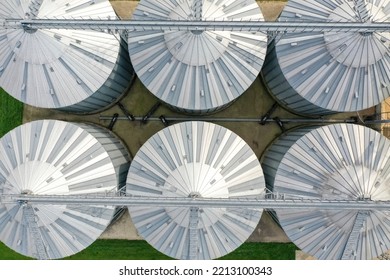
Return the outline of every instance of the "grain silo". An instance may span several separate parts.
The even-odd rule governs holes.
[[[35,29],[26,27],[19,29],[0,29],[0,85],[4,90],[17,99],[32,106],[46,108],[59,109],[73,112],[84,113],[100,110],[110,105],[122,96],[128,87],[134,74],[130,61],[127,48],[127,42],[117,34],[110,34],[91,30],[53,29]],[[116,19],[116,15],[108,0],[83,1],[71,0],[57,0],[23,1],[3,0],[0,5],[0,19],[12,18],[17,19]]]
[[[390,95],[390,63],[389,51],[390,41],[390,33],[364,32],[312,32],[308,30],[307,32],[278,35],[270,44],[269,51],[263,70],[263,75],[270,91],[281,104],[298,113],[315,115],[328,114],[334,112],[346,112],[357,111],[377,105]],[[388,22],[390,14],[390,3],[386,0],[359,0],[355,1],[341,0],[289,0],[278,21],[299,22],[359,22],[363,23],[378,22]]]
[[[232,198],[264,198],[264,180],[261,166],[256,156],[249,146],[239,136],[225,128],[214,124],[203,122],[185,122],[167,127],[153,136],[144,144],[136,155],[130,167],[126,187],[127,195],[137,197],[177,198],[178,203],[185,198],[227,199]],[[158,205],[152,206],[148,205],[143,207],[129,207],[129,211],[133,221],[140,235],[153,246],[163,253],[177,259],[214,259],[224,255],[234,250],[246,241],[257,225],[262,213],[262,209],[197,207],[192,206],[178,207],[162,207]]]
[[[129,50],[132,63],[139,78],[151,93],[176,110],[191,114],[212,113],[227,106],[247,90],[257,77],[262,67],[267,47],[267,37],[265,33],[257,32],[183,30],[183,27],[175,30],[135,31],[129,32]],[[262,12],[255,0],[230,0],[208,1],[201,0],[179,1],[141,0],[133,16],[133,20],[181,20],[185,21],[220,20],[230,21],[249,20],[263,20]]]
[[[263,159],[263,166],[267,187],[280,197],[287,199],[309,199],[315,201],[320,200],[357,201],[361,203],[390,200],[390,189],[389,185],[390,175],[390,141],[374,130],[363,126],[350,124],[336,124],[327,126],[296,129],[281,136],[267,151]],[[319,259],[373,259],[390,249],[390,211],[368,210],[347,210],[339,209],[325,210],[317,209],[313,210],[293,209],[285,210],[276,210],[277,219],[284,230],[291,240],[305,252]]]
[[[0,193],[5,196],[15,194],[50,195],[72,195],[95,194],[103,193],[114,190],[125,184],[129,161],[126,150],[119,140],[103,128],[91,125],[50,120],[45,120],[28,123],[16,128],[0,139]],[[66,205],[53,205],[47,204],[14,202],[0,204],[0,240],[9,247],[21,254],[40,259],[57,259],[74,254],[84,249],[97,239],[111,221],[115,212],[114,206]]]

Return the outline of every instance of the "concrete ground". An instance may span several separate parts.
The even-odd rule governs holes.
[[[266,113],[275,102],[267,91],[262,79],[258,77],[249,89],[228,108],[212,116],[219,117],[258,118]],[[264,151],[277,137],[281,135],[281,130],[276,123],[270,123],[262,126],[257,123],[245,123],[221,122],[219,124],[233,131],[242,137],[249,145],[260,159]],[[134,156],[147,139],[164,127],[161,122],[151,121],[144,125],[139,122],[119,121],[115,125],[113,131],[127,146],[130,153]],[[101,120],[100,116],[111,116],[115,113],[123,115],[117,104],[101,113],[85,115],[77,115],[59,112],[54,110],[39,109],[26,105],[24,111],[24,122],[42,119],[57,119],[78,122],[89,122],[108,127],[110,120]],[[142,84],[137,78],[134,84],[121,101],[134,116],[143,116],[157,100]],[[257,228],[248,241],[257,242],[290,242],[287,236],[268,214],[264,213]],[[141,239],[132,223],[129,215],[126,211],[122,217],[104,232],[101,238],[112,239]],[[284,6],[285,2],[262,1],[258,2],[264,14],[266,20],[275,20]],[[110,1],[120,17],[129,18],[138,2],[128,1]],[[184,116],[162,105],[153,116]],[[282,118],[297,118],[299,117],[278,106],[273,115]],[[357,115],[355,113],[330,116],[332,118],[344,118]],[[359,114],[366,115],[375,113],[375,107]],[[286,128],[292,128],[297,125],[287,124]]]

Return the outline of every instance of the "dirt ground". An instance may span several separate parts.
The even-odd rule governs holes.
[[[286,3],[287,2],[279,1],[258,1],[258,3],[261,9],[264,16],[265,20],[269,21],[273,21],[276,20]],[[110,1],[113,7],[117,13],[120,18],[125,19],[130,19],[132,14],[136,7],[137,3],[136,1]]]
[[[267,112],[275,102],[267,91],[262,79],[258,77],[250,88],[228,108],[212,116],[219,117],[244,117],[259,118]],[[270,123],[263,126],[256,123],[234,123],[224,122],[219,124],[233,131],[242,137],[250,146],[260,159],[267,146],[283,133],[276,123]],[[139,122],[132,122],[119,120],[115,125],[113,131],[126,144],[130,154],[134,156],[141,146],[155,133],[164,128],[163,123],[150,121],[144,125]],[[110,120],[101,120],[101,116],[111,116],[115,113],[123,114],[117,105],[98,114],[80,115],[69,114],[53,110],[39,109],[26,105],[24,112],[24,122],[40,119],[57,119],[78,122],[89,122],[108,127]],[[157,100],[142,84],[137,78],[134,85],[121,101],[130,112],[136,116],[143,116]],[[258,227],[248,240],[254,242],[290,242],[287,236],[268,214],[264,212]],[[141,239],[132,223],[129,215],[126,211],[121,218],[106,230],[101,237],[107,239]],[[285,2],[258,2],[264,14],[266,20],[275,20],[284,6]],[[127,19],[135,9],[138,2],[128,1],[111,1],[113,6],[120,17]],[[162,105],[153,116],[184,116]],[[299,117],[279,107],[272,115],[281,118],[295,118]],[[354,116],[355,114],[339,115],[331,116],[332,118]],[[371,114],[375,111],[375,107],[360,114]],[[288,130],[296,125],[286,124]]]

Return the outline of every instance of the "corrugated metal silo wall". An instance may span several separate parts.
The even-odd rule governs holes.
[[[311,126],[289,131],[284,134],[277,139],[265,152],[262,159],[262,166],[265,178],[266,183],[266,187],[272,192],[274,188],[274,182],[277,171],[280,164],[285,155],[292,146],[302,137],[307,133],[320,126]]]
[[[317,126],[311,126],[309,127],[301,128],[294,130],[289,131],[284,134],[277,139],[268,148],[264,153],[261,159],[265,179],[266,187],[269,191],[274,192],[274,185],[275,177],[279,167],[280,163],[288,151],[296,142],[299,139],[307,133],[319,127]],[[267,209],[267,211],[273,219],[279,224],[279,220],[275,211],[271,209]]]
[[[121,38],[119,52],[117,60],[112,72],[105,83],[101,88],[84,100],[71,106],[61,108],[59,110],[76,113],[92,113],[103,110],[112,105],[124,95],[129,88],[131,80],[136,76],[130,60],[127,43],[125,39]]]
[[[335,113],[335,112],[322,108],[310,102],[297,93],[286,79],[281,68],[278,60],[277,53],[275,47],[275,39],[269,45],[263,69],[262,70],[262,75],[268,88],[271,95],[283,106],[291,110],[301,114],[310,115],[323,115]]]
[[[84,129],[94,137],[102,146],[108,154],[114,167],[116,174],[118,185],[118,187],[124,186],[126,183],[127,174],[130,166],[130,158],[127,149],[119,138],[118,138],[105,128],[94,125],[81,123],[76,123],[76,125]]]

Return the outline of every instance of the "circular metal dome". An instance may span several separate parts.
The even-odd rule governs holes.
[[[390,96],[390,90],[389,66],[390,60],[389,52],[390,40],[390,33],[364,32],[357,33],[325,32],[309,32],[293,33],[277,36],[270,47],[263,73],[272,94],[283,104],[295,111],[306,114],[325,114],[335,112],[357,111],[375,106]],[[376,1],[372,0],[363,1],[331,0],[318,1],[312,0],[289,0],[278,21],[343,22],[389,22],[390,8],[387,0]]]
[[[123,171],[129,166],[126,150],[119,141],[104,129],[89,125],[68,123],[60,121],[47,120],[28,123],[16,128],[0,139],[0,191],[1,195],[14,194],[56,195],[68,195],[96,193],[110,191],[125,183],[126,175]],[[84,249],[97,239],[111,221],[116,208],[109,206],[25,204],[21,203],[7,204],[0,204],[0,240],[14,250],[21,254],[37,258],[57,259],[74,254]]]
[[[214,124],[201,122],[185,122],[168,127],[151,137],[141,148],[132,162],[129,172],[126,185],[127,195],[147,197],[172,197],[177,199],[191,197],[214,198],[244,198],[255,197],[264,198],[264,180],[262,171],[259,161],[248,145],[236,134],[220,126]],[[162,207],[156,204],[155,207],[128,207],[133,221],[141,236],[157,249],[163,253],[177,259],[214,259],[222,256],[234,250],[246,241],[257,225],[260,219],[262,210],[258,209],[195,207]]]
[[[104,108],[120,97],[128,86],[132,73],[126,42],[121,42],[120,36],[90,30],[54,29],[50,30],[25,28],[16,30],[8,29],[0,29],[0,86],[7,92],[20,101],[36,107],[59,109],[76,112],[90,112]],[[82,1],[56,0],[24,1],[3,0],[0,5],[0,19],[12,18],[17,19],[51,19],[55,18],[60,19],[116,19],[116,15],[108,0]]]
[[[339,124],[316,128],[305,128],[290,132],[281,137],[266,153],[263,162],[263,168],[266,178],[267,187],[275,193],[282,195],[286,198],[298,199],[302,198],[326,200],[371,201],[390,200],[390,189],[389,185],[390,175],[390,141],[376,131],[362,126],[349,124]],[[373,210],[367,211],[337,210],[290,210],[276,210],[278,221],[291,240],[304,251],[320,259],[373,259],[390,249],[390,211],[383,211]]]
[[[177,110],[194,114],[213,112],[226,106],[241,95],[253,82],[259,74],[264,61],[267,45],[267,34],[258,32],[202,31],[176,31],[135,31],[129,32],[129,49],[131,60],[138,76],[145,86],[157,97]],[[261,11],[257,3],[252,0],[244,0],[232,1],[228,0],[212,1],[193,0],[189,1],[175,1],[141,0],[133,16],[134,20],[224,20],[228,21],[237,20],[264,20]]]

